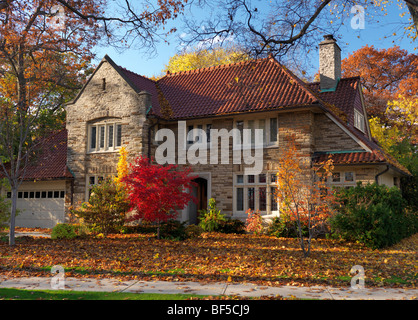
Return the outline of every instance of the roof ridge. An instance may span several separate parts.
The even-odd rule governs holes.
[[[149,78],[146,76],[139,74],[128,69],[119,65],[118,66],[119,68],[124,71],[129,72],[136,76],[140,77],[153,82],[155,83],[156,81],[150,78]]]
[[[233,62],[225,64],[211,66],[194,69],[175,72],[170,72],[166,73],[163,77],[158,80],[160,80],[166,77],[167,77],[190,74],[195,74],[206,71],[210,71],[218,69],[228,68],[232,67],[249,63],[260,62],[263,60],[267,60],[270,58],[269,57],[263,58],[262,58],[246,60],[237,62]]]

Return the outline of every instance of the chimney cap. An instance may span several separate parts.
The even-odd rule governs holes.
[[[324,37],[324,40],[334,40],[335,42],[335,40],[332,34],[330,34],[322,36]]]

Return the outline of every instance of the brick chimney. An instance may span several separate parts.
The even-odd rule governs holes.
[[[320,78],[320,87],[321,91],[335,91],[339,80],[341,79],[341,50],[332,35],[325,35],[323,41],[319,45],[319,56]]]

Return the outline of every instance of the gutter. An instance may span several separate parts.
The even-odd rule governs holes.
[[[381,172],[376,175],[375,177],[375,181],[378,186],[379,184],[378,179],[380,175],[381,175],[387,172],[388,171],[389,171],[390,166],[388,163],[386,166],[386,169],[385,169]]]

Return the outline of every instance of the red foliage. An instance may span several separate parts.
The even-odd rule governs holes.
[[[131,173],[123,179],[130,191],[129,196],[131,203],[132,209],[136,209],[137,213],[133,217],[133,219],[143,219],[147,221],[160,223],[177,217],[180,212],[176,211],[182,209],[191,201],[197,201],[189,191],[193,185],[192,180],[197,177],[191,175],[192,170],[188,168],[180,170],[177,165],[167,165],[163,166],[150,162],[148,158],[144,157],[138,157],[133,165],[131,165]]]

